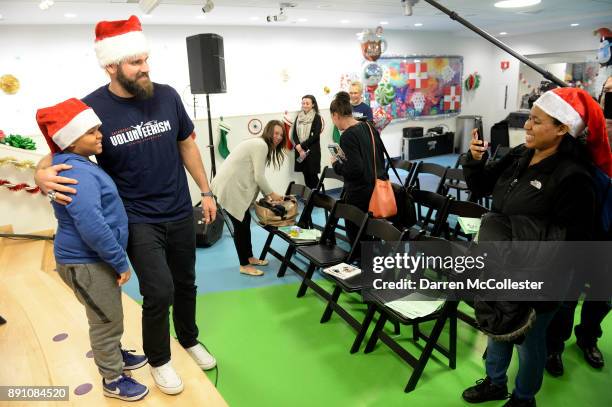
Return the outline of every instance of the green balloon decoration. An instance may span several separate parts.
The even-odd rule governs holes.
[[[395,95],[395,88],[389,83],[381,83],[378,87],[375,92],[375,96],[377,101],[381,106],[385,106],[393,102]]]

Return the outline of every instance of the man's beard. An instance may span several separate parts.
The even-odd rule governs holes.
[[[129,93],[133,95],[138,99],[147,99],[152,97],[154,92],[154,88],[152,83],[149,78],[148,73],[140,73],[135,80],[131,80],[124,75],[122,70],[120,67],[117,71],[117,80],[125,90]],[[146,81],[140,82],[138,80],[143,77],[146,77]]]

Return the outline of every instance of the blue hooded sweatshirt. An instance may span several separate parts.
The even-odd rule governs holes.
[[[62,164],[72,165],[71,169],[62,171],[61,176],[77,179],[78,184],[72,185],[77,191],[76,195],[71,195],[72,202],[65,206],[53,202],[53,206],[58,225],[54,247],[56,261],[61,264],[88,264],[100,262],[104,262],[109,265],[119,274],[128,270],[126,250],[128,238],[128,218],[121,199],[113,181],[100,167],[85,157],[74,153],[62,152],[53,155],[53,165]]]

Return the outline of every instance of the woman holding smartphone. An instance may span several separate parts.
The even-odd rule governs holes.
[[[317,186],[319,178],[321,154],[320,141],[320,136],[323,126],[317,102],[313,95],[305,95],[302,99],[302,108],[297,117],[294,123],[292,131],[292,140],[295,146],[295,164],[294,171],[303,173],[305,185],[314,190]]]

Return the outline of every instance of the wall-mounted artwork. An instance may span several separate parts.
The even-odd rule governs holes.
[[[386,57],[382,56],[376,63],[382,68],[382,81],[374,86],[369,86],[366,91],[372,108],[378,110],[384,110],[386,114],[391,116],[392,120],[412,120],[422,118],[436,118],[452,116],[460,113],[462,101],[462,86],[463,58],[459,56],[438,56]]]

